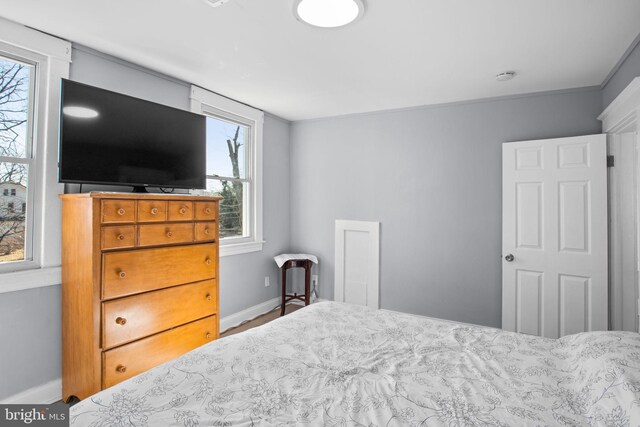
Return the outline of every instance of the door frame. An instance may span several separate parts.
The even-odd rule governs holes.
[[[636,77],[609,105],[598,118],[602,122],[603,130],[608,136],[608,153],[612,155],[621,154],[621,145],[623,139],[634,138],[635,151],[633,167],[623,171],[617,170],[615,166],[609,170],[611,202],[610,209],[610,277],[610,293],[623,292],[635,296],[635,331],[639,331],[640,309],[640,280],[639,276],[640,266],[640,162],[638,155],[640,148],[640,77]],[[623,282],[622,255],[620,248],[623,246],[635,248],[635,283]],[[610,328],[620,330],[622,317],[628,314],[622,304],[622,298],[610,299]],[[620,200],[615,196],[628,189],[635,195],[634,211],[630,212],[621,210]],[[629,234],[621,231],[621,223],[630,219],[626,216],[632,216],[631,221],[635,223],[635,233]]]

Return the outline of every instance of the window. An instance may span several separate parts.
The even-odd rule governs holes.
[[[261,156],[263,112],[196,87],[192,87],[191,96],[192,111],[206,115],[207,157],[207,188],[203,191],[196,191],[195,194],[220,196],[224,198],[220,205],[220,256],[257,251],[262,249],[262,209]]]
[[[71,49],[70,43],[0,18],[0,116],[0,293],[51,285],[60,284],[60,233],[61,211],[58,195],[64,189],[57,182],[57,145],[60,78],[68,78]]]
[[[248,158],[245,154],[250,142],[249,134],[250,128],[240,123],[225,120],[215,117],[207,117],[206,123],[207,131],[207,194],[224,197],[220,205],[220,216],[219,220],[220,238],[225,239],[249,237],[251,231],[243,207],[249,202],[244,199],[251,192],[251,179],[247,172],[247,162]]]
[[[26,190],[35,184],[29,180],[30,170],[33,166],[33,154],[32,139],[34,115],[33,103],[35,92],[35,64],[0,54],[0,187],[5,186],[14,187],[3,189],[3,195],[9,193],[11,197],[16,198],[16,185]],[[31,248],[31,238],[32,230],[27,225],[27,216],[31,212],[15,215],[15,201],[0,201],[0,263],[7,263],[32,259]],[[25,199],[24,202],[30,207],[32,203]],[[26,199],[26,191],[21,193]]]

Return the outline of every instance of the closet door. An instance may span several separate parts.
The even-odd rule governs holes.
[[[379,236],[380,222],[375,222],[336,220],[335,231],[335,280],[334,297],[335,301],[364,305],[375,309],[379,309]]]

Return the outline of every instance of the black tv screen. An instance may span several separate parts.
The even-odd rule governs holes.
[[[63,79],[61,87],[60,135],[59,142],[59,181],[66,183],[84,183],[175,188],[205,188],[206,146],[206,120],[204,116],[67,80]]]

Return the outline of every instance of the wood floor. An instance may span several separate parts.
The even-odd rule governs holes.
[[[239,326],[232,328],[228,329],[219,335],[221,338],[245,331],[252,328],[265,324],[279,317],[280,315],[280,306],[278,308],[270,312],[257,317]],[[304,307],[296,304],[287,304],[285,311],[285,315],[286,315]]]

